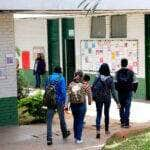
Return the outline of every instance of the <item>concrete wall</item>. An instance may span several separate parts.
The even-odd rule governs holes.
[[[30,51],[30,59],[31,63],[30,64],[30,68],[33,69],[34,63],[33,49],[35,46],[38,47],[44,47],[45,51],[45,58],[47,63],[48,57],[47,52],[48,48],[47,43],[47,20],[43,18],[30,18],[28,19],[15,19],[15,46],[22,50],[23,51],[25,50]],[[20,58],[20,67],[22,67],[22,61]],[[47,65],[48,67],[48,62]]]

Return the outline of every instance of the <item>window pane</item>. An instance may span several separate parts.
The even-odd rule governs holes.
[[[97,17],[92,17],[91,24],[91,38],[105,38],[106,34],[106,21],[105,16],[101,16]]]
[[[114,38],[126,38],[127,36],[127,16],[125,15],[115,15],[117,16],[112,16],[111,19],[111,37]]]

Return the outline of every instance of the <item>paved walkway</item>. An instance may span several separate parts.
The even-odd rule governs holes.
[[[54,144],[51,146],[47,146],[46,143],[46,125],[44,124],[32,125],[28,125],[16,127],[5,128],[0,128],[0,150],[99,150],[100,148],[112,134],[118,131],[125,131],[129,129],[121,129],[119,125],[118,116],[118,111],[116,106],[114,102],[112,101],[111,111],[110,116],[111,114],[111,122],[110,127],[111,135],[108,136],[104,134],[104,130],[102,126],[101,139],[99,140],[98,141],[95,137],[95,106],[94,104],[88,108],[87,116],[86,119],[86,123],[84,131],[83,136],[84,143],[79,145],[74,144],[73,134],[72,127],[72,119],[71,114],[66,114],[67,122],[68,126],[72,133],[70,137],[66,140],[63,140],[60,132],[59,125],[58,116],[56,115],[54,119],[54,125],[53,129],[54,133]],[[149,118],[150,110],[150,103],[146,103],[134,102],[132,104],[132,110],[131,118],[132,118],[134,122],[133,121],[131,130],[132,129],[142,126],[150,126],[150,116]]]

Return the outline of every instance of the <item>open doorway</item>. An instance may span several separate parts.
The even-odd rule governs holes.
[[[73,39],[66,39],[65,42],[65,57],[64,55],[65,59],[65,69],[66,73],[65,71],[65,76],[68,84],[69,83],[72,81],[74,75],[75,69],[75,40]]]
[[[145,72],[146,80],[146,99],[150,100],[150,15],[145,15],[145,63],[146,67],[145,71],[146,70]]]

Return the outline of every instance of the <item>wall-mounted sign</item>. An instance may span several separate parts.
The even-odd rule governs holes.
[[[69,37],[74,37],[75,35],[74,31],[75,30],[71,29],[67,32],[69,32]]]
[[[14,63],[14,54],[10,53],[8,54],[6,54],[6,65],[13,65]]]
[[[22,68],[26,70],[30,69],[30,52],[28,51],[22,51]]]
[[[2,67],[6,65],[6,63],[5,59],[6,59],[5,55],[6,55],[4,51],[2,50],[0,50],[0,67]]]
[[[0,67],[0,80],[8,78],[7,77],[7,71],[6,67]]]

